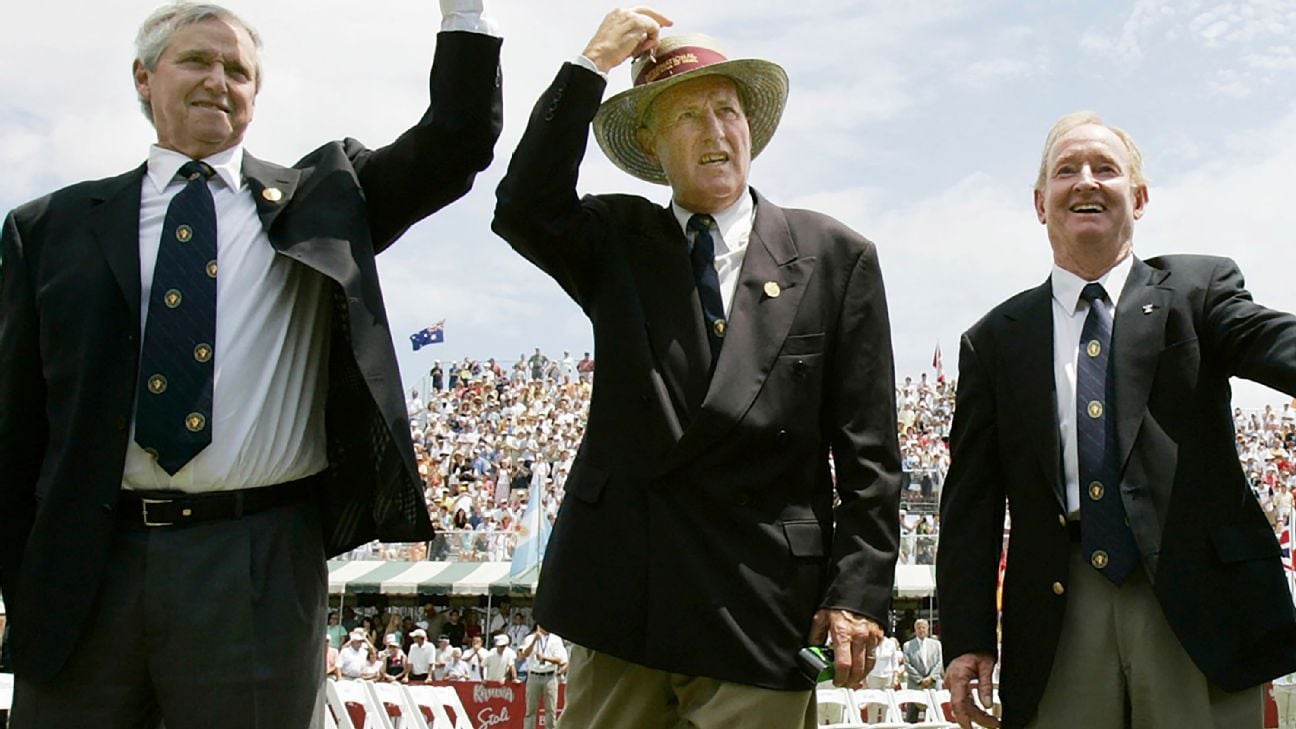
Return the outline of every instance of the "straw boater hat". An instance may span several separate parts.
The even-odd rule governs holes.
[[[632,88],[615,95],[601,105],[593,121],[593,130],[599,145],[614,164],[634,176],[653,183],[669,184],[659,164],[648,158],[639,147],[637,132],[652,101],[664,91],[684,81],[712,75],[724,76],[735,82],[750,126],[752,159],[758,156],[771,138],[780,121],[788,93],[788,79],[785,71],[778,64],[758,59],[742,59],[728,60],[713,38],[700,34],[682,34],[661,38],[654,58],[645,53],[631,64]]]

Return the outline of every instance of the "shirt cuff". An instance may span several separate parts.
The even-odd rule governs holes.
[[[494,20],[483,16],[483,0],[440,0],[442,16],[441,31],[461,31],[472,32],[500,37],[499,27]]]
[[[601,71],[593,61],[583,55],[578,55],[569,61],[575,65],[588,69],[597,74],[606,81],[608,80],[608,74]]]

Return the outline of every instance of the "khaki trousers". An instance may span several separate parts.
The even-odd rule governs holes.
[[[812,729],[816,726],[817,712],[813,691],[781,691],[651,669],[573,644],[571,652],[565,710],[559,721],[559,729],[767,729]]]
[[[1072,546],[1066,609],[1056,657],[1037,714],[1029,727],[1036,729],[1093,729],[1130,727],[1134,729],[1187,729],[1195,727],[1221,729],[1261,729],[1263,722],[1262,686],[1230,694],[1209,682],[1192,661],[1169,626],[1144,571],[1137,569],[1117,588],[1090,565],[1077,544]]]

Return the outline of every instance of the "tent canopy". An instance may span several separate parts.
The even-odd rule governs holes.
[[[368,560],[350,561],[334,560],[328,562],[329,594],[373,594],[414,596],[431,595],[485,595],[492,592],[491,585],[502,581],[507,586],[511,562],[497,562],[374,561]]]

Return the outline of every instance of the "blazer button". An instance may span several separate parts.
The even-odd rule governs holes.
[[[1061,526],[1065,528],[1067,523],[1066,515],[1059,514],[1058,521]]]
[[[126,431],[128,423],[126,418],[123,416],[118,416],[115,421],[115,426],[118,431]]]
[[[792,371],[793,376],[797,379],[804,379],[806,375],[808,368],[804,360],[799,359],[793,364]]]
[[[1065,590],[1064,586],[1059,582],[1054,582],[1052,585],[1052,589],[1055,595],[1060,596],[1064,594]]]
[[[736,497],[735,501],[738,506],[747,506],[750,502],[750,494],[745,491],[741,491]]]
[[[789,437],[788,433],[786,429],[780,429],[777,434],[776,439],[780,446],[786,445]]]

